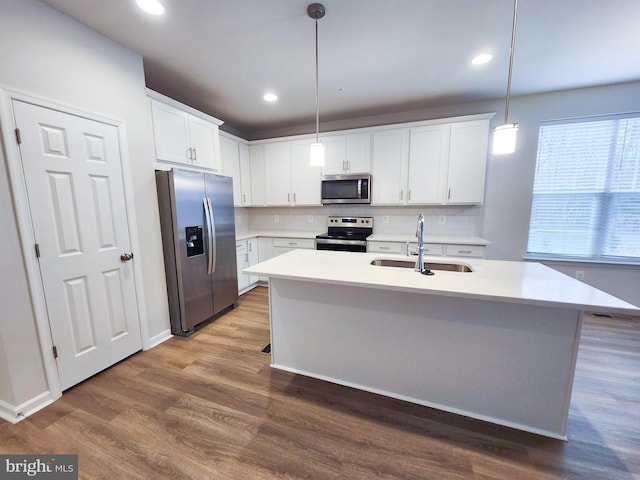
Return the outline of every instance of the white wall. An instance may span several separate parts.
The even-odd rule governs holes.
[[[143,301],[147,316],[141,319],[148,331],[147,343],[166,337],[169,331],[169,320],[154,175],[154,152],[150,113],[146,99],[143,67],[141,57],[127,50],[66,16],[35,0],[0,0],[0,85],[125,122],[128,141],[128,153],[131,163],[130,177],[133,184],[138,235],[142,247],[135,260],[143,273],[145,297]],[[23,262],[16,249],[18,236],[6,168],[6,160],[2,154],[0,173],[0,222],[2,230],[0,241],[0,306],[0,344],[3,348],[0,354],[0,401],[17,406],[46,389],[46,385]]]
[[[485,218],[483,236],[493,242],[487,250],[488,258],[511,260],[521,260],[526,252],[529,219],[540,121],[626,112],[640,112],[640,82],[622,84],[511,98],[509,121],[518,123],[520,128],[517,149],[514,154],[503,156],[490,156],[488,165],[485,204]],[[557,262],[549,265],[574,277],[577,269],[585,272],[585,282],[619,297],[635,305],[640,305],[640,267],[617,267],[613,265],[603,265]]]

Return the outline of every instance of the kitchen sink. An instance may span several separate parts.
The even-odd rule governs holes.
[[[431,262],[425,262],[425,269],[468,273],[474,271],[468,265],[460,263],[438,262],[429,261]],[[371,265],[376,266],[396,267],[405,268],[415,268],[415,260],[391,259],[375,259],[370,262]]]

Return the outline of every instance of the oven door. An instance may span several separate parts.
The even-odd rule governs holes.
[[[316,238],[316,249],[319,250],[347,251],[356,252],[366,252],[366,240],[347,240],[343,239],[321,238]]]

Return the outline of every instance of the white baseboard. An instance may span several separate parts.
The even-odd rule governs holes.
[[[1,418],[13,424],[15,424],[23,420],[34,413],[53,403],[57,399],[52,397],[51,392],[47,391],[17,406],[14,406],[4,401],[0,400],[0,418]]]
[[[164,342],[173,336],[169,328],[152,337],[143,342],[143,350],[147,350],[151,349]]]

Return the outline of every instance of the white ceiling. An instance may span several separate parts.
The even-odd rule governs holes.
[[[163,18],[149,16],[135,7],[135,0],[42,0],[143,56],[148,87],[215,116],[249,138],[257,131],[315,123],[315,22],[305,14],[310,0],[161,0],[167,9]],[[513,0],[320,0],[326,6],[326,16],[319,21],[320,119],[326,121],[405,111],[504,97],[506,89],[513,8]],[[512,89],[514,95],[640,80],[640,0],[519,0]],[[492,52],[494,60],[484,66],[471,66],[471,58],[482,51]],[[261,96],[268,90],[280,96],[276,104],[266,104]]]

